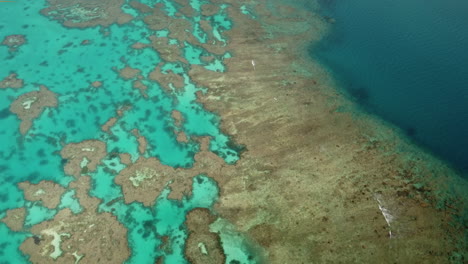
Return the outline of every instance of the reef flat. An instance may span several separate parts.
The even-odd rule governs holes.
[[[34,34],[33,23],[5,28],[5,43],[17,36],[24,36],[24,43],[0,46],[6,68],[0,69],[1,103],[9,108],[0,111],[2,124],[11,128],[0,133],[5,148],[0,152],[0,219],[0,243],[5,246],[0,259],[12,263],[53,263],[57,262],[98,263],[349,263],[357,262],[446,263],[466,260],[466,242],[460,233],[466,232],[466,183],[448,167],[411,144],[394,128],[363,113],[358,115],[352,104],[339,94],[329,71],[306,55],[309,42],[319,41],[328,30],[327,19],[284,1],[178,1],[98,1],[38,2],[27,8],[17,3],[7,11],[22,10],[37,23],[48,26],[46,34]]]
[[[233,57],[226,61],[228,71],[222,74],[209,73],[198,67],[193,67],[190,73],[194,80],[208,87],[208,96],[199,96],[206,108],[217,112],[222,118],[222,129],[249,148],[236,165],[236,173],[243,177],[230,177],[230,182],[222,187],[220,201],[215,205],[215,209],[267,249],[270,263],[330,262],[334,263],[395,261],[405,263],[425,262],[434,263],[459,262],[466,258],[466,243],[464,233],[466,229],[466,182],[448,166],[414,146],[395,128],[371,116],[350,114],[356,110],[336,90],[330,74],[317,62],[309,61],[306,53],[307,45],[323,36],[327,20],[316,15],[282,6],[268,9],[266,5],[257,9],[260,22],[235,20],[237,27],[228,33]]]

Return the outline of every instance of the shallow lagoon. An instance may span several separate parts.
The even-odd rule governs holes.
[[[185,89],[166,91],[159,82],[146,79],[156,66],[165,61],[152,48],[132,49],[131,45],[137,42],[149,45],[148,35],[166,36],[171,32],[167,30],[152,31],[142,22],[143,14],[126,4],[122,5],[122,10],[139,18],[130,23],[111,26],[100,32],[99,27],[85,28],[67,28],[38,12],[47,6],[45,1],[26,2],[19,1],[2,6],[1,27],[2,39],[12,35],[23,35],[27,42],[14,49],[4,46],[0,47],[0,54],[3,64],[0,70],[2,78],[13,72],[25,82],[22,89],[2,89],[1,103],[5,108],[2,113],[0,140],[2,144],[0,167],[1,171],[1,193],[0,210],[5,217],[5,210],[20,207],[27,207],[23,232],[11,233],[2,222],[2,234],[0,243],[4,245],[0,255],[2,262],[23,263],[27,258],[17,250],[23,239],[31,236],[27,230],[34,225],[54,218],[58,211],[68,207],[77,215],[83,210],[73,188],[63,194],[61,205],[56,208],[45,208],[40,201],[26,201],[16,184],[25,181],[36,184],[47,179],[65,187],[75,180],[63,171],[63,165],[70,161],[58,155],[64,145],[94,139],[106,142],[107,151],[115,155],[106,158],[95,172],[81,171],[91,176],[92,187],[89,191],[89,196],[102,199],[98,211],[112,213],[128,230],[128,243],[132,253],[126,263],[153,263],[158,257],[165,255],[167,263],[184,263],[183,247],[186,234],[184,228],[185,214],[194,208],[210,208],[217,199],[218,187],[213,180],[205,176],[198,176],[193,184],[192,193],[180,201],[168,200],[168,189],[161,193],[153,207],[146,207],[137,202],[129,204],[122,203],[122,189],[112,180],[125,166],[115,154],[128,152],[133,163],[141,157],[158,157],[163,164],[188,168],[193,165],[194,154],[199,151],[199,143],[191,137],[209,136],[211,140],[210,148],[231,164],[237,161],[238,153],[228,147],[230,139],[219,130],[219,117],[203,109],[196,101],[195,93],[204,89],[193,84],[187,74],[187,66],[177,62],[167,62],[161,70],[181,75]],[[37,84],[43,84],[57,96],[58,107],[45,109],[33,122],[32,126],[24,135],[20,135],[18,128],[21,121],[7,108],[18,95],[37,90]],[[172,39],[172,45],[178,46],[188,63],[202,65],[212,71],[224,71],[222,60],[230,54],[218,55],[209,62],[201,62],[198,57],[212,55],[201,47],[195,46]],[[221,7],[212,17],[213,36],[223,42],[222,31],[230,29],[230,23]],[[131,85],[135,78],[126,79],[119,76],[119,70],[127,66],[137,69],[146,88],[144,96]],[[185,142],[178,142],[174,133],[175,125],[170,113],[175,110],[182,114],[184,123],[177,130],[185,133],[189,140]],[[102,131],[101,126],[121,109],[126,107],[126,113],[106,131]],[[139,151],[139,143],[132,129],[138,129],[139,136],[148,139],[144,152]],[[171,241],[172,247],[167,254],[158,249],[164,236]],[[197,26],[194,34],[202,43],[206,43],[206,34]],[[166,5],[166,12],[173,15],[177,11],[171,2],[163,1]],[[186,19],[196,26],[200,17]],[[148,221],[154,225],[154,230],[147,230]],[[194,6],[200,12],[200,3],[193,1]],[[83,159],[80,167],[86,167],[88,160]],[[92,85],[96,80],[101,84]],[[17,14],[22,14],[19,22]]]

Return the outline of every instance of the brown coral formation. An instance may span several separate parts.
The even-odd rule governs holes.
[[[0,89],[11,88],[16,88],[14,89],[22,88],[24,84],[23,81],[23,79],[18,79],[16,73],[10,73],[9,75],[2,80],[0,82]]]
[[[132,46],[130,46],[134,49],[139,50],[146,48],[148,45],[149,44],[145,44],[140,42],[135,42],[137,43],[132,44]]]
[[[190,1],[186,0],[176,0],[173,2],[175,2],[179,5],[178,9],[178,13],[175,14],[175,16],[179,17],[183,15],[186,17],[192,17],[196,15],[197,13],[197,11],[191,6]]]
[[[187,214],[185,223],[189,232],[184,253],[190,263],[195,264],[224,264],[226,261],[226,257],[221,246],[221,241],[218,234],[210,232],[209,225],[217,219],[208,209],[202,208],[197,208],[192,210]]]
[[[148,96],[146,92],[146,91],[148,87],[139,80],[134,80],[132,84],[133,88],[134,88],[139,90],[141,95],[145,98],[148,98]]]
[[[149,78],[152,80],[156,81],[163,87],[165,91],[169,92],[173,91],[172,90],[170,85],[176,89],[181,89],[185,87],[185,85],[183,77],[171,71],[162,71],[161,66],[162,68],[163,63],[160,63],[151,73],[150,71]]]
[[[75,215],[68,209],[64,209],[57,214],[53,220],[43,222],[31,228],[31,233],[35,236],[27,239],[21,246],[21,250],[29,256],[29,260],[33,263],[53,263],[57,261],[63,263],[78,263],[81,259],[83,263],[122,263],[130,256],[126,238],[127,232],[124,226],[117,221],[115,217],[108,213],[96,213],[92,211],[85,213]]]
[[[190,21],[180,17],[176,18],[168,16],[162,8],[154,7],[151,14],[144,17],[143,21],[146,23],[149,28],[153,30],[169,29],[169,38],[173,39],[177,39],[181,43],[187,41],[193,43],[198,43],[197,39],[192,35],[193,29],[192,25]],[[195,11],[188,11],[192,7],[188,7],[184,9],[187,14],[187,16]]]
[[[78,177],[89,172],[95,171],[97,167],[101,162],[101,161],[107,154],[106,145],[104,142],[96,140],[88,140],[77,143],[70,143],[64,146],[59,154],[63,157],[62,158],[68,160],[64,166],[64,170],[66,174]]]
[[[121,163],[127,166],[131,165],[132,163],[131,159],[131,155],[127,153],[121,153],[120,155],[119,153],[120,161]]]
[[[20,248],[25,254],[29,255],[29,260],[33,263],[99,263],[104,261],[106,263],[122,263],[128,258],[130,254],[127,242],[127,230],[123,225],[119,223],[115,217],[108,213],[97,213],[97,208],[101,201],[96,198],[90,197],[89,193],[91,181],[89,176],[83,176],[70,183],[69,188],[76,190],[76,196],[84,210],[79,214],[75,215],[68,208],[61,211],[51,220],[33,226],[30,230],[33,236],[24,241]]]
[[[125,113],[127,111],[131,109],[132,107],[132,106],[128,104],[124,104],[124,105],[119,106],[116,111],[116,116],[112,117],[111,117],[101,126],[101,130],[104,132],[110,133],[110,129],[116,124],[120,117],[122,117]]]
[[[34,119],[40,116],[46,107],[57,107],[58,102],[56,98],[57,95],[51,91],[46,88],[48,87],[41,85],[39,91],[34,91],[20,95],[10,106],[10,111],[16,114],[21,121],[20,128],[21,134],[25,135],[32,125]]]
[[[423,201],[436,199],[435,193],[418,191],[412,187],[412,183],[422,181],[435,190],[437,184],[449,180],[443,175],[454,175],[453,171],[441,165],[431,157],[416,149],[386,126],[368,117],[359,119],[348,113],[335,111],[341,106],[352,107],[336,91],[329,75],[319,65],[304,59],[309,43],[321,38],[321,18],[308,12],[278,7],[282,16],[271,14],[262,0],[256,11],[265,19],[259,23],[245,18],[234,1],[229,1],[233,6],[227,10],[237,27],[226,33],[229,40],[226,50],[231,51],[234,57],[226,60],[228,71],[224,73],[210,72],[199,66],[192,65],[189,75],[201,86],[209,88],[207,95],[199,95],[205,107],[220,114],[223,130],[234,137],[236,141],[246,145],[248,150],[231,170],[226,167],[210,168],[208,174],[218,181],[221,175],[230,180],[220,181],[221,197],[215,209],[268,250],[270,263],[349,262],[380,262],[383,258],[403,263],[422,262],[447,263],[449,255],[456,251],[455,243],[446,243],[457,236],[458,230],[448,224],[447,216],[456,212],[449,208],[438,210]],[[384,213],[391,213],[393,219]]]
[[[166,14],[161,8],[156,7],[152,9],[152,14],[145,16],[143,20],[148,26],[150,29],[155,30],[161,30],[167,28],[170,23],[172,18],[167,15]]]
[[[152,205],[163,189],[167,186],[171,189],[168,199],[181,200],[183,197],[191,194],[192,182],[193,177],[200,174],[205,174],[215,179],[221,185],[230,180],[225,176],[225,172],[234,174],[235,167],[227,166],[223,160],[209,150],[209,138],[200,138],[201,145],[200,150],[195,156],[195,162],[193,167],[189,169],[179,168],[175,169],[169,166],[161,164],[159,160],[153,157],[149,158],[140,157],[137,161],[121,171],[115,178],[115,182],[122,186],[126,203],[137,201],[141,202],[147,206]],[[225,169],[222,172],[221,168]]]
[[[152,12],[152,8],[147,5],[144,4],[139,2],[140,1],[130,1],[129,4],[131,7],[137,10],[141,13],[150,13]]]
[[[177,137],[176,140],[181,143],[188,143],[189,141],[189,139],[185,133],[186,132],[180,131],[176,133]]]
[[[97,198],[89,196],[89,191],[91,187],[91,180],[89,176],[82,176],[69,184],[69,189],[73,189],[77,191],[75,195],[78,200],[79,200],[80,204],[84,209],[84,213],[85,212],[91,213],[96,211],[96,209],[101,202],[101,200]]]
[[[118,120],[116,117],[112,117],[101,126],[101,130],[105,132],[109,132],[110,128],[114,126]]]
[[[101,87],[103,83],[100,81],[95,81],[91,83],[91,86],[95,88],[97,88]]]
[[[183,57],[182,52],[178,44],[171,44],[169,43],[169,39],[165,37],[162,37],[150,36],[151,44],[152,48],[156,50],[163,60],[169,62],[179,62],[188,63],[186,59]]]
[[[164,61],[171,62],[178,62],[187,65],[187,60],[183,57],[181,48],[186,41],[195,45],[199,45],[211,52],[219,55],[224,54],[224,43],[217,40],[213,37],[210,22],[203,20],[199,23],[208,35],[210,44],[203,44],[198,41],[193,34],[192,24],[187,19],[170,17],[164,12],[161,6],[153,8],[146,6],[142,7],[138,6],[139,10],[143,8],[145,13],[149,13],[151,9],[151,14],[144,17],[144,21],[150,29],[157,30],[166,29],[170,32],[168,38],[162,37],[150,36],[151,44],[152,48],[156,50]],[[149,78],[160,83],[167,91],[170,91],[169,83],[172,83],[176,88],[183,87],[183,78],[171,72],[161,73],[159,66],[149,74]],[[195,15],[195,12],[187,1],[179,1],[182,7],[178,10],[188,17]],[[204,8],[206,14],[212,14],[220,9],[215,5],[206,5]],[[179,44],[170,43],[170,40],[177,40]],[[137,48],[142,48],[145,46],[141,45]]]
[[[22,230],[26,214],[26,210],[23,206],[22,208],[11,209],[6,211],[6,216],[0,220],[2,222],[7,225],[10,230],[14,231],[18,231]]]
[[[184,120],[183,116],[181,112],[177,110],[173,110],[171,113],[171,117],[172,117],[174,121],[174,125],[179,128],[181,127],[184,121]]]
[[[177,39],[180,43],[182,43],[186,41],[192,43],[198,43],[197,39],[196,39],[192,33],[193,32],[193,28],[191,22],[187,20],[183,19],[173,19],[169,25],[168,26],[169,34],[169,38],[173,39]]]
[[[127,66],[123,68],[119,71],[119,76],[125,80],[128,80],[136,78],[141,72],[141,70],[129,67],[130,66]]]
[[[214,4],[208,3],[207,4],[203,4],[201,7],[201,14],[204,16],[211,16],[217,14],[219,10],[219,6]]]
[[[6,36],[4,40],[3,40],[1,44],[6,46],[9,47],[9,51],[12,52],[16,51],[18,48],[26,43],[26,40],[25,35],[8,35],[10,36]]]
[[[31,201],[42,201],[42,205],[50,209],[55,209],[59,205],[61,198],[62,194],[65,192],[65,188],[51,181],[42,181],[37,184],[33,184],[29,182],[22,182],[18,184],[18,187],[23,190],[24,196],[26,200]]]
[[[116,183],[122,186],[126,204],[134,201],[138,201],[143,203],[146,206],[152,205],[165,187],[169,182],[175,178],[176,174],[173,168],[162,164],[155,158],[148,158],[140,157],[137,161],[121,171],[115,178]]]
[[[203,48],[212,54],[219,55],[225,54],[226,50],[225,43],[215,38],[213,34],[213,28],[210,21],[209,20],[205,20],[201,19],[199,23],[201,28],[207,35],[207,39],[206,43],[199,44],[203,47]]]
[[[146,138],[140,134],[139,130],[138,129],[134,129],[130,132],[137,138],[138,146],[138,150],[140,154],[144,154],[146,152],[148,143]]]
[[[186,134],[182,129],[182,127],[184,120],[182,113],[176,110],[173,110],[171,113],[171,117],[173,118],[175,127],[174,132],[177,138],[175,139],[179,142],[182,143],[186,143],[190,140],[189,139]]]
[[[114,23],[121,24],[127,23],[134,18],[130,15],[122,12],[121,6],[124,4],[124,0],[93,0],[89,1],[79,0],[48,0],[48,7],[41,10],[41,14],[59,22],[67,27],[75,28],[82,28],[100,26],[106,27]]]

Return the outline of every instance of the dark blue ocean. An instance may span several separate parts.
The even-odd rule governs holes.
[[[317,46],[311,47],[311,54],[327,65],[350,96],[369,112],[377,115],[399,127],[418,144],[450,163],[466,175],[468,171],[468,0],[360,0],[356,1],[344,0],[339,1],[321,0],[321,13],[335,19],[330,34]]]

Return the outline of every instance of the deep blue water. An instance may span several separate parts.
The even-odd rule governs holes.
[[[339,1],[321,0],[322,14],[335,18],[331,32],[319,45],[312,48],[310,53],[329,67],[346,91],[367,110],[402,128],[413,140],[467,174],[468,168],[468,1],[462,0],[361,0],[357,1],[343,0]]]

